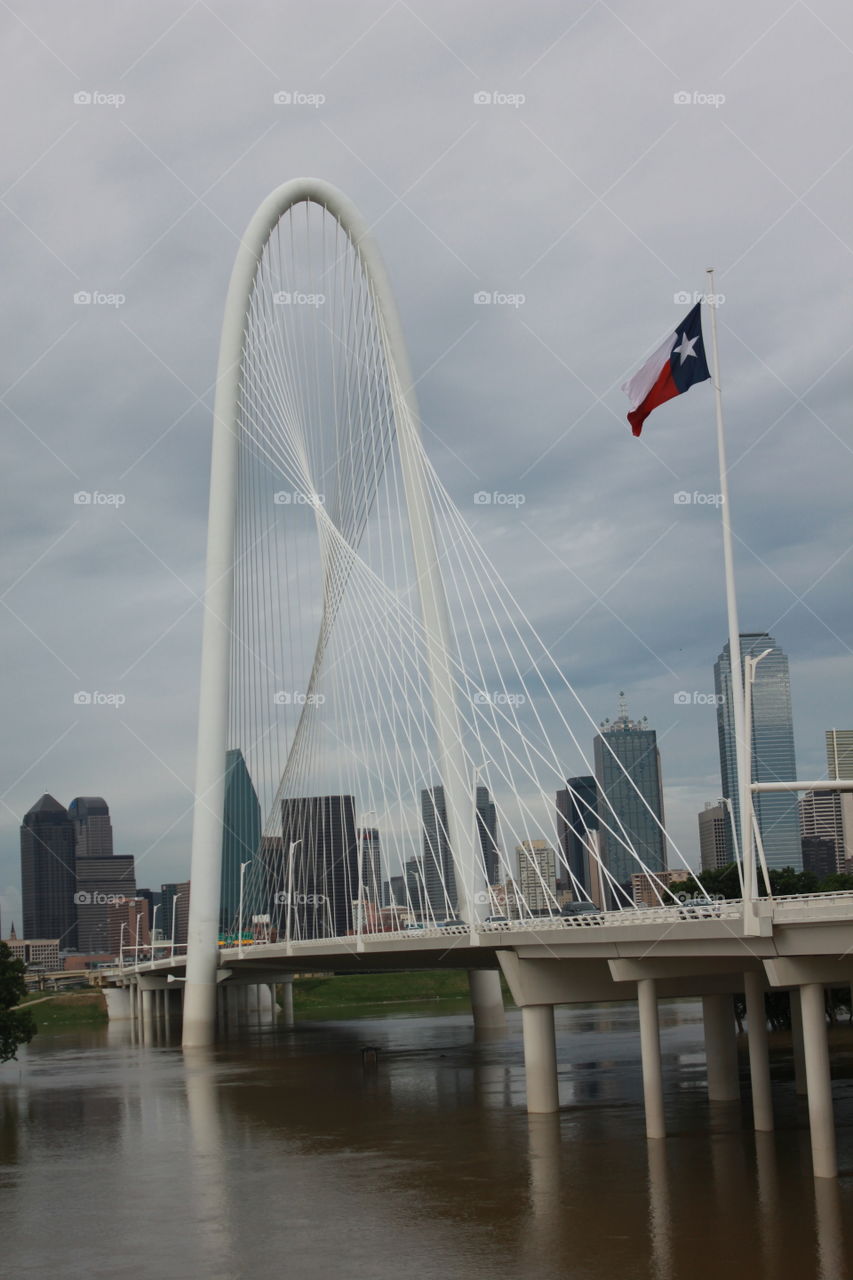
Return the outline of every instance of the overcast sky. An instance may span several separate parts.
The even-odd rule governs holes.
[[[668,821],[680,847],[697,852],[696,812],[720,791],[711,667],[727,635],[718,509],[673,497],[718,491],[712,394],[708,383],[657,412],[634,441],[619,384],[689,308],[676,295],[705,289],[705,267],[716,265],[741,628],[770,631],[789,655],[799,775],[824,774],[823,730],[852,725],[850,330],[853,11],[840,0],[691,5],[628,0],[537,3],[356,0],[326,4],[159,0],[143,3],[3,4],[3,40],[2,363],[6,496],[2,509],[5,673],[0,891],[3,933],[20,913],[18,823],[38,795],[104,794],[113,814],[117,852],[136,854],[140,886],[188,875],[211,411],[219,322],[238,237],[261,198],[282,181],[308,172],[341,186],[372,224],[397,293],[420,395],[426,445],[440,475],[597,719],[615,715],[619,689],[659,733]],[[121,692],[125,706],[74,706],[77,691]],[[519,508],[473,505],[481,490],[524,494]],[[74,505],[75,492],[123,494],[123,505]],[[522,305],[474,304],[477,291],[525,295]],[[74,303],[80,291],[113,300]],[[311,99],[276,105],[275,93]]]

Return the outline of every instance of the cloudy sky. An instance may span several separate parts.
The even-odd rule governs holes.
[[[705,289],[705,267],[715,264],[742,629],[769,629],[790,656],[799,775],[822,776],[824,728],[851,726],[851,531],[850,328],[853,15],[841,0],[703,6],[628,0],[532,3],[378,0],[112,3],[11,0],[0,16],[6,60],[0,95],[7,124],[2,163],[2,413],[6,446],[3,557],[4,718],[0,892],[3,932],[20,913],[18,822],[39,795],[104,794],[113,812],[117,852],[137,854],[140,885],[188,875],[212,386],[224,294],[239,235],[261,198],[282,181],[309,172],[347,191],[372,225],[394,282],[419,390],[426,446],[445,483],[511,586],[519,586],[539,628],[596,718],[614,715],[619,688],[659,732],[669,824],[682,849],[696,851],[696,810],[720,792],[714,709],[703,702],[726,631],[718,509],[709,502],[673,500],[718,491],[712,398],[708,384],[654,414],[639,442],[631,437],[619,384],[688,309],[677,295]],[[122,693],[123,707],[74,705],[78,690]],[[479,491],[523,493],[523,506],[474,505]],[[75,505],[78,491],[122,494],[122,505]],[[519,305],[474,303],[477,292],[515,295]]]

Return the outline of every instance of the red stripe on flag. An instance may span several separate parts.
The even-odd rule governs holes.
[[[653,410],[680,393],[672,375],[671,363],[669,358],[662,368],[656,380],[648,394],[638,407],[627,415],[634,436],[639,438],[645,420]]]

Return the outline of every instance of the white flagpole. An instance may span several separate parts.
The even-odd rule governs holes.
[[[731,690],[736,756],[737,789],[739,804],[741,857],[743,868],[743,896],[747,903],[755,898],[756,884],[753,851],[751,773],[751,744],[746,741],[744,687],[741,658],[739,625],[734,573],[731,522],[718,350],[714,269],[708,268],[709,295],[715,299],[709,306],[711,315],[712,379],[714,389],[719,467],[724,560],[730,655]]]

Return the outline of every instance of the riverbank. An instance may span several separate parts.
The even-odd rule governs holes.
[[[348,975],[315,975],[294,978],[294,1006],[297,1017],[326,1009],[343,1010],[391,1005],[423,1004],[468,999],[468,975],[463,971],[426,971],[414,972]],[[52,994],[33,992],[20,1005],[33,1011],[39,1031],[100,1024],[107,1021],[106,1002],[100,989],[88,988],[83,991]]]

